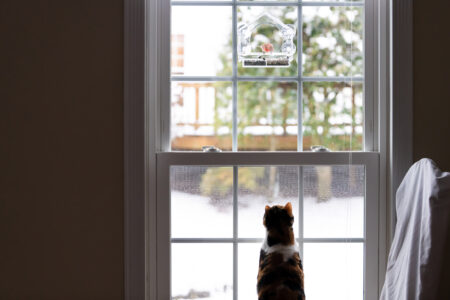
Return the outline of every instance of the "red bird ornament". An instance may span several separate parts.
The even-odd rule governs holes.
[[[269,53],[273,52],[273,48],[274,49],[272,44],[270,43],[266,43],[262,45],[261,48],[264,53]]]

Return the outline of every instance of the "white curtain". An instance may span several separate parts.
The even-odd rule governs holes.
[[[407,173],[396,194],[396,205],[397,221],[394,238],[389,254],[386,277],[380,299],[385,300],[402,300],[419,299],[423,300],[444,299],[450,299],[442,296],[448,294],[450,283],[448,279],[449,271],[445,264],[450,256],[449,242],[450,208],[450,173],[440,171],[431,159],[422,159],[413,165]]]

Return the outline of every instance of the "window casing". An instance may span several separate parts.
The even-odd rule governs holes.
[[[375,22],[371,22],[375,17],[375,1],[355,2],[265,2],[215,1],[207,2],[183,1],[174,5],[223,5],[232,7],[235,21],[237,5],[270,5],[288,5],[297,7],[299,19],[301,19],[301,8],[305,6],[323,5],[364,7],[365,24],[364,29],[364,76],[351,77],[312,77],[302,76],[300,63],[297,76],[291,77],[251,77],[238,75],[235,67],[231,77],[206,77],[172,76],[173,82],[199,82],[218,81],[231,82],[233,89],[233,104],[237,107],[237,86],[239,82],[265,82],[270,81],[297,82],[298,123],[297,148],[298,152],[269,152],[247,153],[238,151],[237,111],[233,108],[233,136],[232,153],[204,153],[170,152],[170,119],[170,85],[162,81],[160,108],[161,113],[160,128],[160,151],[157,155],[158,186],[156,203],[157,211],[157,267],[153,270],[157,273],[157,299],[170,299],[170,263],[170,251],[172,243],[229,243],[233,248],[233,297],[237,300],[238,290],[237,280],[238,258],[238,244],[243,243],[260,243],[262,239],[240,238],[237,233],[238,227],[237,188],[233,188],[233,234],[231,238],[218,239],[208,238],[171,238],[170,201],[170,167],[175,166],[230,166],[233,170],[233,184],[237,186],[239,167],[250,166],[294,166],[298,168],[300,178],[304,166],[346,166],[353,165],[364,166],[365,174],[364,205],[364,236],[360,238],[304,238],[300,227],[297,238],[300,243],[364,243],[364,299],[375,299],[378,293],[379,239],[379,163],[375,120],[374,116],[378,114],[376,110],[374,88],[377,69],[374,58],[376,54],[374,39],[376,35]],[[343,152],[319,153],[303,152],[302,125],[302,85],[306,82],[322,82],[329,81],[364,83],[364,152]],[[171,59],[163,54],[169,52],[168,34],[161,38],[162,51],[161,70],[162,77],[167,77],[170,71],[167,62]],[[162,32],[170,33],[170,23],[163,17]],[[161,5],[163,16],[169,16],[170,6],[166,2]],[[233,47],[233,66],[237,65],[237,54]],[[302,61],[302,51],[297,51],[298,61]],[[233,22],[233,31],[235,31],[237,22]],[[298,46],[301,50],[301,41],[297,40]],[[302,202],[302,195],[299,191],[300,203]],[[303,209],[299,204],[299,215]],[[299,189],[303,185],[299,180]]]

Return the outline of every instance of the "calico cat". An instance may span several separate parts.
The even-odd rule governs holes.
[[[294,237],[292,225],[294,220],[292,212],[292,206],[289,201],[285,206],[277,205],[270,207],[266,205],[263,223],[267,231],[266,238],[263,243],[260,253],[259,268],[257,279],[257,284],[258,300],[305,300],[304,285],[304,277],[302,264]]]

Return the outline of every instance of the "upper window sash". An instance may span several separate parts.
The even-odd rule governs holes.
[[[275,80],[299,83],[297,97],[301,99],[301,82],[342,81],[363,82],[364,86],[363,95],[364,107],[363,114],[364,118],[363,151],[378,151],[378,125],[377,118],[378,114],[376,100],[378,96],[377,91],[374,87],[378,84],[377,50],[378,46],[376,0],[356,1],[279,1],[229,1],[161,1],[160,9],[162,18],[160,22],[161,26],[159,61],[160,69],[160,109],[159,150],[163,152],[171,151],[170,106],[171,93],[170,88],[171,82],[190,81],[227,81],[234,85],[239,81],[262,81]],[[252,77],[237,75],[236,35],[237,17],[236,11],[239,6],[296,6],[298,10],[298,19],[301,20],[301,8],[319,6],[356,7],[363,7],[364,11],[363,21],[364,25],[364,77],[319,77],[301,76],[301,64],[298,64],[298,75],[293,77]],[[186,76],[170,75],[170,39],[165,37],[170,36],[171,32],[170,28],[171,24],[170,16],[171,6],[181,6],[228,6],[232,8],[233,28],[233,74],[229,76]],[[237,114],[236,110],[237,95],[233,95],[233,151],[238,151],[237,144]],[[301,101],[298,101],[297,111],[298,115],[298,143],[297,152],[302,150]],[[301,39],[297,41],[297,61],[301,61],[302,51]],[[236,86],[234,86],[233,94],[237,94]]]

